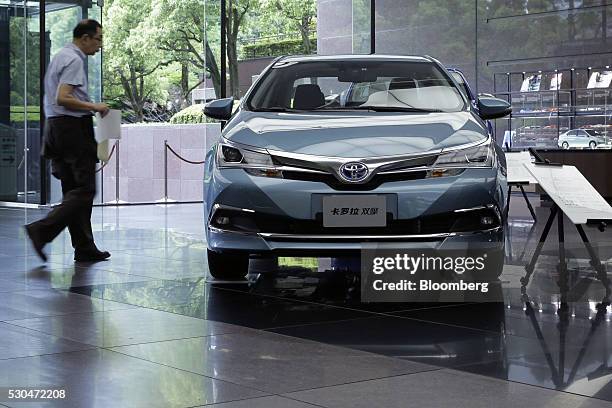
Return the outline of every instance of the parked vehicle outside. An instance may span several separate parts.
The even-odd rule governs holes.
[[[572,129],[560,135],[558,139],[558,146],[564,149],[577,148],[587,148],[594,149],[601,145],[605,145],[609,144],[603,134],[600,133],[592,129]]]

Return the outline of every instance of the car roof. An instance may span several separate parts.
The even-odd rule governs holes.
[[[291,62],[303,62],[326,61],[354,61],[358,60],[365,61],[398,61],[421,62],[433,62],[433,58],[426,56],[417,56],[395,55],[368,54],[361,55],[347,54],[345,55],[304,55],[284,56],[279,58],[274,62],[285,64]]]

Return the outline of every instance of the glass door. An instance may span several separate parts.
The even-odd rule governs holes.
[[[51,57],[68,42],[72,40],[72,31],[77,22],[83,18],[101,19],[100,7],[81,0],[50,1],[0,0],[0,205],[23,204],[42,204],[59,201],[57,197],[53,198],[43,192],[57,195],[59,184],[50,183],[46,163],[40,158],[42,137],[41,124],[41,56],[46,67]],[[98,102],[101,98],[101,56],[89,60],[90,96]],[[45,6],[45,33],[40,33],[41,19],[41,3]]]
[[[29,1],[5,0],[0,3],[0,183],[0,201],[38,204],[40,201],[40,111],[39,60],[38,3]]]

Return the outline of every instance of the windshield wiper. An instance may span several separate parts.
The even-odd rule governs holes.
[[[264,108],[253,108],[252,111],[257,112],[286,112],[290,113],[295,112],[302,112],[301,110],[291,109],[293,108],[277,107],[268,107]]]
[[[403,107],[381,106],[377,106],[362,105],[358,106],[352,107],[352,109],[365,110],[370,110],[380,112],[418,112],[431,113],[444,112],[443,110],[437,109],[429,109],[410,107]]]

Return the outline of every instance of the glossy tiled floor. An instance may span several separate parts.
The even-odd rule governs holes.
[[[113,252],[109,261],[91,265],[74,264],[69,238],[64,234],[47,248],[51,262],[41,265],[24,237],[21,225],[41,216],[45,211],[0,209],[0,406],[115,407],[196,407],[205,405],[230,408],[383,407],[514,407],[519,406],[612,407],[612,311],[596,309],[606,292],[592,272],[577,233],[566,225],[569,271],[568,311],[560,313],[555,226],[527,289],[528,298],[522,297],[519,283],[546,219],[549,209],[537,206],[540,222],[533,225],[521,197],[513,197],[507,262],[502,279],[504,303],[468,304],[361,304],[357,277],[352,272],[318,272],[287,266],[274,273],[251,274],[245,282],[215,282],[207,277],[201,205],[149,206],[94,209],[94,227],[99,247]],[[66,389],[66,400],[23,402],[5,399],[6,387]],[[605,261],[612,259],[612,232],[587,231]],[[266,270],[265,266],[253,264],[253,269]]]

